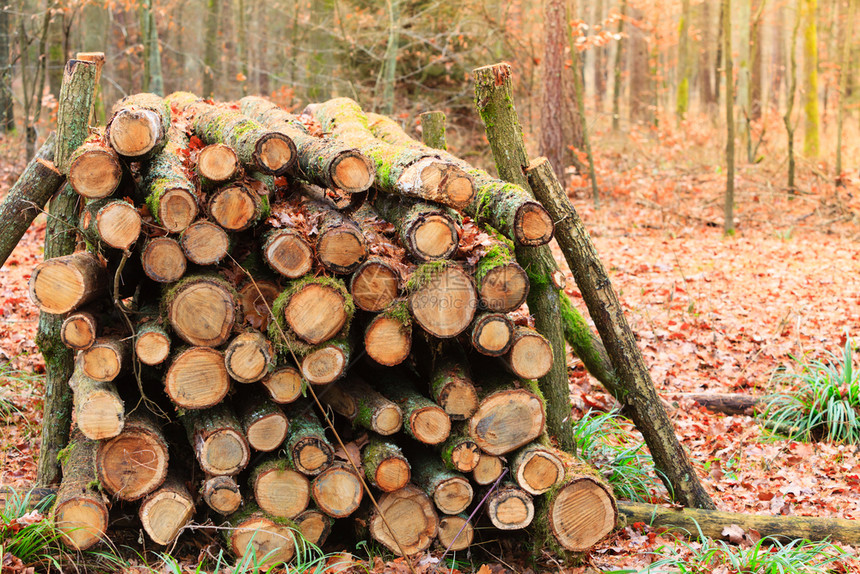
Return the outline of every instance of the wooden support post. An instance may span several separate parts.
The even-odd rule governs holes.
[[[677,438],[672,424],[661,404],[649,372],[607,273],[579,216],[571,204],[546,158],[538,158],[527,170],[528,178],[535,194],[555,220],[555,235],[617,373],[617,389],[611,389],[646,441],[662,478],[677,500],[685,506],[712,509],[715,505],[701,484],[687,455]]]
[[[430,111],[420,114],[422,130],[422,140],[425,145],[429,147],[446,151],[448,150],[446,135],[446,124],[447,118],[445,113],[441,111]]]
[[[571,426],[568,422],[570,407],[564,336],[560,319],[560,306],[557,282],[558,270],[549,246],[529,247],[519,245],[515,248],[517,261],[527,272],[531,283],[527,303],[534,317],[536,330],[549,341],[553,351],[553,366],[547,375],[539,379],[539,386],[546,400],[548,432],[556,437],[562,449],[573,452],[575,445]],[[528,190],[529,186],[524,171],[529,163],[516,110],[512,101],[511,69],[509,64],[503,63],[474,70],[476,101],[496,163],[500,178]]]

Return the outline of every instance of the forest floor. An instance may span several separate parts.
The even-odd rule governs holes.
[[[670,415],[707,488],[720,509],[763,514],[826,516],[860,519],[860,454],[855,446],[775,440],[752,417],[718,415],[671,397],[674,393],[703,391],[760,394],[773,391],[772,375],[777,366],[791,367],[793,357],[826,357],[828,352],[839,354],[847,338],[860,336],[860,182],[856,176],[847,187],[835,188],[814,164],[801,164],[799,192],[790,196],[783,187],[784,173],[764,164],[740,166],[737,178],[736,235],[727,237],[722,233],[722,209],[725,175],[717,168],[688,159],[696,140],[680,136],[646,144],[630,133],[622,143],[610,144],[597,160],[603,205],[595,210],[586,181],[574,176],[570,194],[593,238],[638,339],[657,388],[671,407]],[[0,425],[0,483],[26,487],[34,478],[40,424],[41,378],[31,374],[45,370],[34,341],[38,312],[26,293],[30,270],[40,259],[45,224],[43,216],[30,230],[0,273],[0,395],[16,408]],[[679,545],[671,535],[636,524],[617,531],[591,551],[586,564],[600,570],[640,570],[674,546],[682,556],[691,554],[698,544]],[[576,412],[612,408],[613,401],[571,356],[571,396]],[[488,546],[489,552],[515,571],[529,571],[526,557],[502,555],[505,545]],[[6,164],[0,171],[0,196],[22,166]],[[576,306],[586,309],[571,278],[567,290]],[[844,570],[860,572],[860,557],[845,562]],[[406,572],[402,562],[386,565],[386,571]],[[496,560],[474,555],[473,565]]]

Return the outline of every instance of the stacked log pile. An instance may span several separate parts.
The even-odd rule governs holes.
[[[547,340],[533,329],[524,306],[530,279],[513,257],[514,246],[544,246],[552,236],[552,222],[543,207],[515,186],[499,181],[457,158],[391,132],[390,119],[365,114],[353,100],[341,98],[310,106],[298,117],[264,99],[249,96],[234,104],[217,104],[183,92],[163,98],[143,93],[118,102],[105,128],[95,129],[69,160],[67,183],[80,196],[79,251],[38,264],[30,279],[30,296],[43,312],[64,316],[61,340],[78,354],[72,379],[76,428],[68,448],[61,453],[64,474],[54,514],[68,544],[81,550],[105,535],[111,502],[138,503],[140,522],[153,543],[170,545],[192,520],[213,516],[237,557],[251,549],[270,560],[289,560],[296,551],[295,531],[320,546],[336,522],[358,518],[373,538],[397,554],[416,554],[437,541],[442,548],[463,549],[478,541],[478,517],[500,530],[526,530],[571,551],[587,550],[614,527],[617,513],[612,493],[593,470],[550,444],[542,395],[534,382],[552,367],[553,353]]]

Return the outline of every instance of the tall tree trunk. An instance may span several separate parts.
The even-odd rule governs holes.
[[[583,60],[577,50],[573,50],[570,54],[570,64],[573,76],[563,78],[564,84],[563,91],[567,97],[565,99],[566,110],[565,133],[567,145],[573,146],[574,150],[585,150],[582,128],[583,123],[576,98],[575,86],[568,82],[573,82],[577,73],[582,81],[583,67]],[[565,0],[565,30],[568,36],[571,32],[570,23],[578,18],[578,6],[576,0]],[[574,151],[568,155],[571,162],[576,168],[578,173],[585,173],[586,167]]]
[[[269,51],[268,30],[269,24],[268,17],[269,11],[268,7],[269,3],[265,0],[258,4],[256,12],[258,16],[257,25],[262,31],[259,35],[259,39],[257,47],[257,52],[258,58],[256,67],[258,71],[257,82],[257,88],[260,94],[266,95],[270,93],[271,89],[269,67]],[[295,10],[298,14],[298,5]],[[293,43],[294,46],[298,44]]]
[[[699,19],[699,25],[701,36],[701,46],[699,54],[699,68],[698,75],[700,87],[699,93],[700,97],[701,109],[710,115],[714,113],[715,100],[712,70],[712,45],[714,41],[712,19],[710,9],[710,0],[705,0],[701,3]]]
[[[742,137],[749,143],[750,137],[750,127],[748,122],[750,107],[750,38],[751,0],[733,0],[732,6],[734,11],[733,20],[734,29],[726,28],[737,35],[737,44],[732,47],[736,51],[738,58],[736,69],[737,83],[735,89],[735,102],[739,111],[739,119]]]
[[[787,186],[790,194],[794,193],[796,189],[795,184],[795,163],[794,136],[796,125],[792,122],[792,118],[797,88],[797,38],[802,17],[802,7],[799,5],[795,7],[795,16],[789,50],[789,60],[788,81],[787,102],[785,114],[783,118],[786,129],[788,142],[787,150],[788,158],[788,182]]]
[[[616,49],[614,67],[614,71],[612,113],[612,126],[614,131],[618,131],[620,122],[620,104],[622,88],[622,77],[624,64],[625,60],[624,55],[624,48],[627,43],[623,38],[628,9],[627,0],[621,0],[620,13],[620,17],[618,27],[618,39],[616,42]]]
[[[242,77],[241,85],[242,95],[244,96],[248,94],[249,70],[249,60],[247,34],[247,8],[245,0],[238,0],[238,30],[237,57],[239,64]]]
[[[567,23],[564,0],[545,0],[544,5],[545,25],[544,76],[543,104],[541,108],[541,133],[540,148],[541,154],[547,157],[562,182],[564,182],[564,171],[567,152],[564,137],[564,75],[565,27]]]
[[[723,63],[724,31],[724,10],[725,6],[724,2],[720,0],[720,10],[718,24],[717,47],[712,71],[714,80],[713,84],[714,88],[714,109],[717,110],[719,109]]]
[[[216,82],[219,78],[220,66],[219,34],[220,6],[221,0],[208,0],[207,11],[206,28],[204,38],[204,64],[202,90],[201,95],[205,98],[210,98],[214,96],[214,91]],[[269,24],[265,22],[264,27]]]
[[[647,23],[643,21],[644,13],[638,8],[631,8],[630,13],[632,24],[630,28],[630,47],[631,51],[630,58],[630,118],[632,122],[650,124],[653,119],[654,90],[652,85],[650,55],[646,29]]]
[[[594,53],[593,79],[594,89],[594,100],[595,110],[599,113],[603,111],[603,103],[605,98],[607,78],[606,73],[607,48],[604,46],[594,46]],[[593,22],[596,24],[602,22],[604,18],[604,0],[598,0],[595,4],[595,13]]]
[[[763,64],[764,60],[762,56],[764,35],[763,30],[763,19],[766,0],[753,0],[753,14],[750,26],[751,73],[750,80],[750,119],[755,122],[761,118],[763,105]],[[751,157],[750,161],[755,160]]]
[[[160,96],[164,96],[164,85],[162,72],[161,53],[157,25],[153,5],[153,0],[144,0],[147,7],[146,11],[148,21],[147,28],[149,49],[148,58],[149,80],[149,92],[156,94]]]
[[[843,167],[842,156],[842,141],[844,120],[846,111],[846,101],[848,97],[849,80],[852,68],[850,59],[854,28],[853,24],[856,20],[858,0],[848,0],[848,17],[843,21],[844,25],[840,27],[842,31],[840,60],[839,67],[839,97],[837,115],[837,123],[836,176],[836,185],[845,185],[842,176]]]
[[[771,43],[772,47],[771,59],[771,68],[769,93],[768,97],[770,106],[775,110],[779,110],[780,106],[780,99],[786,75],[787,66],[785,44],[785,30],[787,27],[785,16],[785,6],[782,2],[775,7],[774,22],[772,27],[773,35]]]
[[[818,71],[817,24],[817,0],[802,0],[803,5],[805,25],[804,34],[803,60],[804,68],[804,110],[805,114],[804,153],[807,157],[817,157],[819,153],[819,132]]]
[[[725,66],[726,74],[726,122],[727,128],[726,151],[727,174],[724,210],[724,234],[729,235],[734,234],[734,186],[735,164],[734,152],[735,142],[735,130],[733,109],[734,105],[733,58],[732,45],[731,0],[722,0],[722,11],[724,20],[723,27],[725,32],[724,37]]]
[[[36,126],[40,118],[42,106],[42,95],[45,83],[45,72],[47,60],[47,40],[54,3],[49,0],[46,4],[44,14],[39,27],[34,31],[34,35],[40,39],[38,45],[35,77],[31,77],[28,72],[30,65],[30,52],[29,47],[30,41],[26,27],[26,18],[19,18],[18,28],[22,90],[23,94],[25,129],[25,153],[28,160],[34,156],[37,137]]]
[[[380,108],[383,114],[389,115],[393,113],[395,101],[396,73],[400,39],[400,24],[401,0],[387,0],[387,7],[389,18],[389,29],[387,46],[381,75],[382,95]]]
[[[676,113],[679,120],[683,120],[687,114],[689,102],[690,80],[691,73],[689,39],[689,25],[691,13],[690,4],[690,0],[682,0],[682,7],[681,20],[679,24],[678,72],[677,90],[676,97]]]
[[[64,33],[64,13],[60,11],[52,16],[48,34],[48,50],[47,73],[49,92],[58,98],[63,76],[63,69],[68,56],[65,50]]]
[[[10,6],[0,6],[0,133],[9,133],[15,131],[12,85],[13,78],[10,52],[11,46],[9,33],[10,27]]]

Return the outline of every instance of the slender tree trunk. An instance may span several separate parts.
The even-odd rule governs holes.
[[[65,50],[65,46],[63,30],[64,26],[64,15],[62,11],[53,15],[50,24],[49,29],[47,73],[48,79],[49,92],[58,98],[63,76],[63,69],[68,56]]]
[[[738,59],[735,71],[737,82],[734,90],[735,100],[738,110],[738,120],[741,128],[740,132],[748,146],[750,141],[750,126],[748,121],[750,109],[750,33],[751,11],[751,0],[733,0],[732,5],[734,12],[732,21],[735,28],[726,28],[736,34],[737,44],[732,44],[734,50],[737,54]]]
[[[819,153],[819,130],[818,71],[817,24],[817,0],[802,0],[805,20],[804,39],[804,102],[805,127],[804,136],[804,154],[808,157],[817,157]]]
[[[582,80],[582,76],[575,67],[574,70],[573,78],[574,98],[578,117],[581,122],[581,130],[583,143],[588,159],[588,166],[592,189],[592,197],[595,207],[599,209],[600,203],[599,190],[596,177],[593,154],[589,139],[588,127],[585,110],[585,92]],[[576,40],[577,36],[575,30],[571,27],[568,31],[570,48],[572,53],[576,54]]]
[[[620,12],[620,16],[618,27],[618,34],[619,38],[616,42],[616,48],[614,68],[613,94],[612,111],[612,126],[614,131],[618,131],[620,122],[620,104],[622,89],[622,77],[624,64],[625,60],[624,55],[624,48],[627,42],[623,39],[626,22],[628,6],[627,5],[627,0],[621,0]]]
[[[221,0],[208,0],[207,10],[206,27],[204,38],[204,65],[202,91],[201,95],[205,98],[213,98],[216,82],[220,77],[219,24],[220,16],[220,6]],[[264,27],[268,26],[267,22]]]
[[[604,46],[594,46],[593,82],[594,88],[594,102],[595,110],[599,113],[603,111],[603,103],[605,98],[607,78],[606,73],[607,48]],[[602,22],[604,18],[604,0],[598,0],[595,4],[595,12],[593,22],[596,24]]]
[[[238,17],[239,21],[238,26],[237,58],[239,63],[241,76],[244,78],[241,82],[242,95],[245,96],[248,92],[249,60],[247,34],[247,13],[245,0],[238,0]]]
[[[841,45],[839,81],[839,97],[837,113],[836,176],[837,185],[844,185],[845,183],[842,177],[843,166],[842,153],[842,144],[843,128],[846,111],[846,101],[848,97],[849,79],[851,75],[851,62],[850,58],[854,32],[854,27],[852,23],[856,22],[858,0],[849,0],[847,19],[843,21],[845,25],[841,26],[843,35],[841,39]]]
[[[714,109],[719,110],[720,100],[721,84],[723,65],[724,27],[724,2],[720,0],[720,10],[718,24],[717,47],[713,66],[712,70],[714,79],[713,83],[714,91]]]
[[[142,80],[144,92],[150,92],[164,97],[164,89],[161,62],[161,55],[158,34],[153,7],[153,0],[141,0],[139,11],[140,37],[144,48],[143,55],[144,71]]]
[[[797,41],[802,11],[801,6],[796,6],[794,23],[790,42],[789,55],[788,85],[786,110],[783,118],[786,129],[788,142],[788,188],[789,194],[793,194],[796,189],[795,182],[795,162],[794,141],[795,125],[792,121],[792,117],[797,89],[797,59],[796,55]]]
[[[394,112],[397,62],[399,50],[401,0],[387,0],[387,9],[389,17],[389,27],[388,40],[381,77],[382,90],[381,107],[382,113],[388,115]]]
[[[734,186],[735,164],[734,152],[735,142],[735,130],[733,110],[734,106],[733,57],[732,47],[731,0],[722,0],[722,11],[724,20],[723,27],[725,31],[724,42],[726,78],[726,120],[727,128],[726,151],[727,174],[724,210],[724,234],[729,235],[734,234]]]
[[[751,23],[750,42],[751,57],[750,96],[750,120],[755,121],[761,119],[763,104],[763,64],[764,60],[762,56],[764,35],[763,30],[763,19],[766,0],[753,0],[753,18]],[[755,160],[751,157],[750,161]]]
[[[710,9],[710,0],[704,0],[701,5],[700,10],[699,26],[701,35],[701,46],[699,54],[699,71],[700,97],[701,109],[712,115],[715,102],[712,70],[711,66],[712,62],[712,45],[714,41],[712,19]]]
[[[9,32],[10,28],[10,6],[0,6],[0,133],[9,133],[15,130],[12,90],[12,82],[13,78],[10,53],[11,45]]]
[[[540,146],[541,154],[547,157],[559,177],[564,181],[564,170],[567,153],[564,137],[564,111],[563,107],[564,97],[563,89],[564,85],[564,61],[566,14],[564,0],[544,0],[545,28],[545,45],[543,65],[544,82],[543,101],[541,108],[541,135]]]
[[[690,0],[682,0],[682,7],[681,20],[679,26],[678,71],[677,91],[676,98],[676,113],[679,120],[683,120],[686,116],[688,109],[689,102],[690,80],[691,71],[689,51],[689,25],[691,13],[690,4]]]
[[[652,108],[654,101],[654,92],[652,84],[649,47],[648,45],[643,12],[638,8],[631,8],[630,13],[633,24],[630,28],[630,46],[631,50],[630,59],[630,121],[649,124],[653,121]]]
[[[264,0],[257,5],[257,12],[258,18],[257,25],[261,30],[257,47],[258,58],[257,63],[258,74],[257,85],[259,93],[266,95],[270,93],[271,89],[269,67],[269,51],[268,30],[269,26],[268,17],[269,12],[268,7],[269,3]],[[297,15],[299,9],[297,5],[296,10]],[[293,46],[297,45],[294,41]]]
[[[769,92],[769,106],[778,111],[780,108],[780,99],[783,88],[787,67],[785,45],[785,30],[787,27],[785,16],[785,4],[779,3],[775,9],[773,29],[772,46],[770,83]]]

